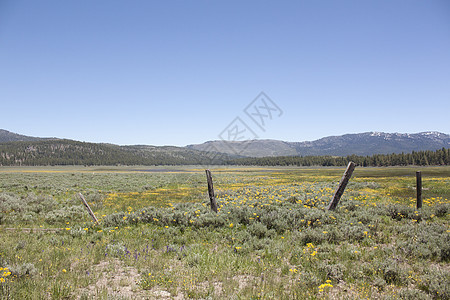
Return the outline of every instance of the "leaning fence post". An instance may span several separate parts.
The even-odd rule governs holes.
[[[355,163],[353,162],[349,162],[348,166],[341,179],[338,187],[336,190],[332,200],[331,201],[327,209],[330,210],[334,210],[337,206],[340,200],[341,196],[342,196],[350,178],[351,178],[353,172],[355,168]]]
[[[416,171],[416,183],[417,201],[417,209],[423,208],[422,207],[422,180],[421,171]]]
[[[209,198],[210,198],[211,210],[217,213],[218,210],[216,200],[215,198],[213,185],[212,176],[210,170],[206,169],[208,170],[205,170],[207,179],[208,188]]]
[[[78,194],[91,217],[93,218],[94,222],[98,223],[98,219],[95,216],[93,212],[89,206],[83,195],[80,193],[78,193]]]

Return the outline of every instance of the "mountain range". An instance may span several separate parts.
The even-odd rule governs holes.
[[[237,142],[213,141],[209,141],[202,144],[188,145],[187,148],[204,151],[208,149],[215,149],[217,152],[248,157],[287,156],[316,156],[320,155],[345,156],[354,154],[364,156],[376,154],[407,153],[415,151],[433,150],[450,147],[450,136],[443,133],[430,131],[412,134],[398,133],[369,132],[325,137],[314,141],[294,142],[288,142],[276,140],[256,140]]]
[[[55,164],[94,165],[104,164],[109,165],[115,164],[136,165],[165,165],[208,164],[212,163],[219,164],[226,163],[236,158],[250,157],[299,156],[342,156],[353,155],[366,156],[376,154],[407,153],[414,151],[435,150],[445,148],[450,148],[450,135],[438,132],[424,132],[412,134],[372,132],[327,137],[313,141],[297,142],[288,142],[277,140],[255,140],[240,142],[216,141],[209,141],[202,144],[195,144],[184,147],[139,145],[123,146],[100,143],[89,143],[57,138],[41,138],[22,135],[0,129],[0,165],[51,165]]]

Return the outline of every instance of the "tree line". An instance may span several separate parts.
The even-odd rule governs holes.
[[[272,157],[250,158],[241,158],[232,160],[231,164],[238,165],[280,166],[345,166],[352,160],[356,165],[366,167],[397,166],[418,165],[422,166],[431,165],[450,165],[450,148],[443,148],[435,151],[413,151],[412,153],[388,154],[377,154],[369,156],[362,156],[352,155],[343,157],[337,156],[284,156]]]

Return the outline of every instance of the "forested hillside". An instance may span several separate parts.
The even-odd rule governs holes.
[[[107,144],[88,143],[69,140],[45,140],[34,142],[13,142],[0,144],[0,166],[28,166],[51,165],[176,165],[199,164],[210,163],[211,161],[205,152],[179,147],[128,146],[122,146]],[[217,161],[218,164],[223,161]]]

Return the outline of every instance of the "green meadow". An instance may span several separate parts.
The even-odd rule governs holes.
[[[211,212],[204,169],[199,166],[173,167],[0,167],[0,299],[450,299],[450,217],[450,167],[415,167],[357,168],[336,210],[326,210],[345,168],[211,167],[219,213]],[[423,171],[423,208],[416,209],[415,170]],[[82,193],[100,222],[94,224],[77,193]]]

